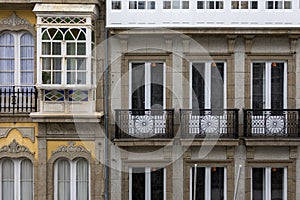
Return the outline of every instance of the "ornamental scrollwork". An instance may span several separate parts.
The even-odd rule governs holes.
[[[68,146],[64,145],[59,147],[57,150],[53,151],[52,150],[52,155],[54,155],[58,153],[63,153],[63,152],[71,154],[81,153],[80,152],[91,154],[90,153],[87,149],[82,146],[75,146],[75,143],[70,141]]]
[[[33,155],[33,154],[29,149],[29,148],[23,145],[20,145],[15,139],[8,145],[6,145],[0,148],[0,153],[20,153],[25,152],[30,154]]]
[[[24,26],[33,27],[33,25],[25,19],[23,19],[17,16],[15,12],[13,12],[12,15],[6,18],[1,19],[0,21],[0,25],[4,25],[17,26]]]

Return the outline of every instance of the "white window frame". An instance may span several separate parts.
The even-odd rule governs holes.
[[[224,91],[223,98],[223,108],[226,109],[227,101],[227,64],[225,61],[221,61],[215,60],[217,61],[194,61],[190,62],[189,73],[189,80],[190,84],[189,93],[189,107],[191,110],[192,106],[192,99],[193,93],[192,82],[193,84],[192,75],[192,69],[193,63],[205,63],[205,75],[204,79],[205,83],[205,109],[211,109],[211,66],[213,62],[217,63],[221,62],[224,63],[224,71],[223,90]]]
[[[212,167],[208,167],[196,166],[198,168],[205,168],[205,200],[211,200],[211,171]],[[193,180],[192,174],[193,176],[193,170],[195,166],[191,167],[190,168],[190,186],[189,184],[190,190],[190,200],[193,200],[193,184],[194,184],[192,180]],[[227,200],[227,169],[226,167],[222,167],[224,170],[224,200]]]
[[[132,63],[144,63],[145,65],[145,109],[150,109],[151,107],[151,63],[163,63],[163,86],[163,109],[166,109],[166,66],[166,62],[164,61],[158,61],[154,60],[152,61],[133,61],[129,62],[129,109],[132,109],[132,101],[131,97],[132,93]]]
[[[77,163],[81,158],[70,161],[71,160],[63,158],[57,160],[54,165],[54,200],[58,200],[58,163],[63,160],[69,162],[70,168],[70,199],[72,200],[76,200],[76,190],[77,192],[76,183],[76,171]],[[91,199],[91,182],[90,165],[88,161],[88,160],[83,158],[88,164],[88,179],[89,181],[88,186],[89,200]]]
[[[34,166],[31,160],[27,158],[20,158],[16,159],[8,158],[3,158],[5,159],[1,159],[0,164],[0,200],[4,200],[6,199],[2,199],[2,165],[3,161],[8,160],[12,161],[13,162],[14,170],[14,199],[17,200],[21,200],[21,165],[22,161],[27,160],[29,160],[30,161],[32,165],[32,169],[33,179],[32,178],[33,186],[33,192],[32,190],[33,197],[34,199]]]
[[[163,0],[163,10],[169,10],[171,9],[176,10],[181,9],[185,10],[189,10],[191,5],[190,0]],[[170,2],[171,6],[170,4],[171,7],[169,8],[164,8],[164,3],[166,2]],[[174,4],[172,3],[177,2],[179,3],[179,7],[174,8]],[[188,4],[188,8],[184,8],[183,6],[184,5],[182,4],[187,2]]]
[[[266,0],[265,3],[265,9],[268,10],[289,10],[293,9],[293,1],[289,0]],[[275,8],[275,4],[276,2],[280,2],[282,6],[281,8]],[[273,2],[273,8],[268,8],[268,2]],[[285,2],[289,2],[290,4],[290,8],[285,8]]]
[[[21,71],[22,73],[21,66],[21,37],[26,34],[30,34],[34,42],[34,38],[32,34],[28,31],[23,31],[19,32],[13,31],[3,31],[5,32],[0,32],[0,35],[5,34],[11,34],[14,39],[14,62],[14,83],[11,85],[0,85],[0,87],[7,87],[14,86],[19,87],[23,86],[27,87],[31,87],[35,84],[33,83],[32,85],[23,85],[21,82]],[[34,74],[34,65],[33,68],[31,72]],[[33,43],[32,47],[34,47],[35,44]],[[34,76],[33,79],[32,81],[34,82]],[[35,58],[33,57],[32,59],[34,60]]]
[[[264,180],[265,184],[265,188],[264,195],[265,195],[264,199],[266,200],[270,200],[271,198],[271,169],[274,167],[252,167],[251,170],[251,200],[253,199],[253,182],[252,184],[253,179],[253,175],[252,169],[255,168],[263,168],[265,172],[264,175],[265,175]],[[283,200],[287,200],[287,167],[279,167],[284,169],[283,192]]]
[[[145,200],[151,200],[151,169],[154,167],[147,167],[143,168],[145,169]],[[129,173],[129,200],[132,200],[132,172],[133,168],[140,168],[138,167],[129,167],[128,171]],[[164,189],[164,200],[166,200],[166,168],[163,168],[164,177],[164,181],[163,185]]]
[[[279,60],[281,61],[252,61],[251,64],[251,96],[251,108],[253,108],[252,101],[253,103],[253,95],[252,97],[253,91],[253,63],[265,63],[265,78],[266,82],[264,90],[265,92],[265,94],[264,94],[266,98],[264,104],[264,109],[271,109],[271,73],[272,63],[275,62],[280,62],[284,63],[284,73],[283,88],[283,109],[286,109],[287,107],[287,62],[285,61]]]

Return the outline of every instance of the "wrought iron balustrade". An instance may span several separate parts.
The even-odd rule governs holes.
[[[115,112],[116,133],[115,135],[117,139],[126,138],[172,138],[173,136],[174,113],[174,109],[155,110],[147,109],[143,110],[139,110],[117,109]]]
[[[238,138],[238,109],[226,109],[222,110],[202,109],[198,110],[192,109],[180,109],[180,123],[182,136],[186,138],[189,137],[217,137],[234,138]]]
[[[32,112],[35,112],[37,109],[37,92],[35,88],[31,87],[23,87],[25,88],[19,87],[7,87],[3,88],[0,88],[0,113],[3,114],[24,114]]]
[[[300,109],[284,109],[280,110],[264,109],[259,110],[249,109],[244,109],[244,131],[245,137],[300,137]]]

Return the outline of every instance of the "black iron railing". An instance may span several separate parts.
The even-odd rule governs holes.
[[[181,129],[182,137],[186,138],[193,137],[217,137],[234,138],[238,138],[238,109],[230,109],[218,110],[204,109],[200,110],[190,109],[180,109],[180,117],[181,125],[180,123]]]
[[[174,113],[174,109],[156,110],[152,110],[148,109],[142,110],[131,110],[117,109],[115,111],[116,129],[116,133],[115,135],[117,139],[126,138],[172,138],[173,136]]]
[[[245,137],[300,137],[300,109],[284,109],[280,110],[264,109],[258,110],[248,109],[244,109],[244,131]]]
[[[31,87],[20,88],[14,87],[8,87],[4,88],[0,88],[0,113],[3,114],[20,114],[34,112],[37,110],[37,91],[35,88]]]

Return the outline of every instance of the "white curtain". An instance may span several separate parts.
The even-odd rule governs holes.
[[[33,166],[31,161],[27,159],[26,159],[21,162],[21,199],[22,200],[32,200],[33,198]]]
[[[4,160],[2,164],[2,199],[5,200],[14,200],[14,163],[10,160]]]
[[[89,198],[89,174],[88,163],[85,159],[82,159],[78,160],[76,168],[76,199],[79,200],[88,200]]]
[[[15,70],[14,61],[14,36],[8,33],[4,33],[0,35],[0,86],[11,85],[15,84],[14,83],[14,68]]]
[[[57,164],[58,164],[57,168],[58,172],[58,178],[57,176],[58,182],[58,200],[70,200],[70,165],[68,161],[66,160],[59,160]]]
[[[20,50],[21,54],[20,55],[21,67],[20,65],[21,75],[21,85],[27,85],[32,86],[34,83],[34,42],[33,37],[30,33],[26,33],[22,35],[20,41],[21,45]]]

